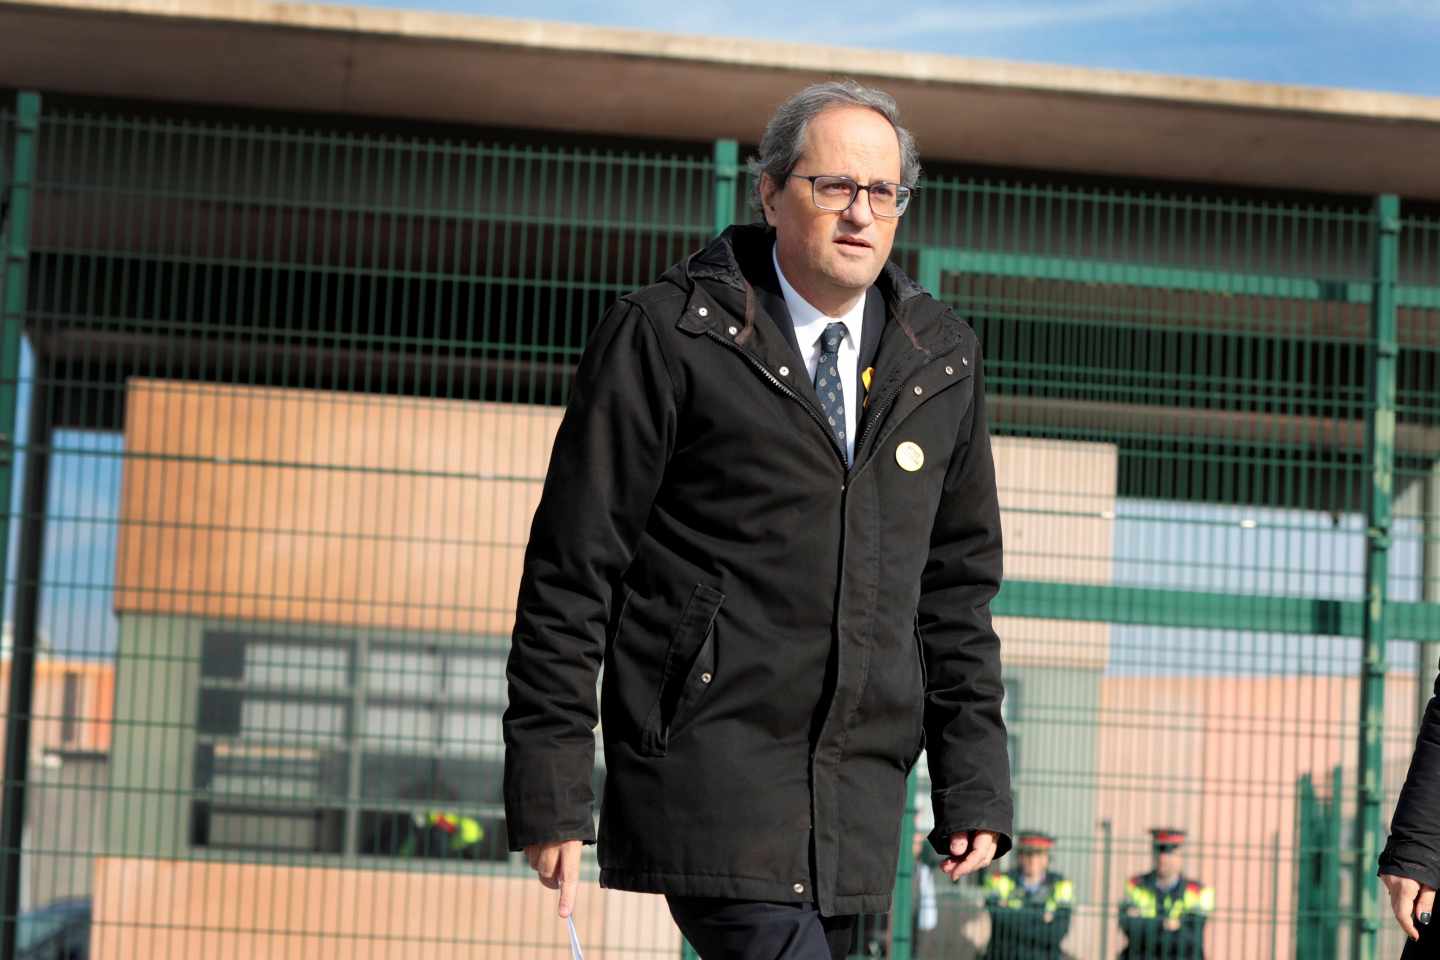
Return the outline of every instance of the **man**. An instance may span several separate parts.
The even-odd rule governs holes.
[[[599,665],[607,771],[598,838],[602,886],[665,894],[679,927],[705,959],[843,956],[855,915],[888,910],[907,775],[928,737],[936,826],[931,836],[953,880],[1006,851],[1011,815],[998,644],[988,610],[1001,578],[1000,524],[975,333],[887,261],[919,167],[889,96],[849,82],[811,86],[786,102],[767,126],[756,163],[764,223],[732,228],[649,287],[622,298],[590,337],[558,435],[526,555],[510,659],[505,793],[510,841],[559,895],[560,916],[572,911],[582,843],[593,842],[591,781]]]
[[[1380,873],[1391,899],[1392,911],[1409,939],[1402,960],[1431,960],[1440,956],[1440,926],[1431,922],[1436,890],[1440,885],[1440,676],[1436,678],[1434,691],[1421,722],[1413,757],[1392,821],[1390,838],[1380,858]]]
[[[988,960],[1058,960],[1062,957],[1061,944],[1069,930],[1074,897],[1072,882],[1048,868],[1055,838],[1042,832],[1028,831],[1019,834],[1016,845],[1019,867],[1009,872],[992,872],[986,882],[986,908],[991,920],[991,937],[984,956]]]
[[[1214,891],[1200,882],[1183,876],[1180,852],[1186,837],[1185,831],[1170,828],[1151,829],[1155,867],[1151,872],[1130,878],[1120,910],[1119,922],[1128,944],[1119,956],[1124,960],[1204,960],[1203,937],[1205,923],[1214,906]]]

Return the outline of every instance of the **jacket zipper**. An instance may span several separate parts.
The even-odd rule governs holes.
[[[863,442],[868,435],[872,426],[883,420],[883,415],[893,403],[902,391],[903,385],[934,364],[955,352],[953,348],[944,353],[933,357],[924,363],[907,377],[900,380],[894,389],[885,395],[866,418],[856,442],[857,455],[861,451]]]
[[[868,434],[873,423],[878,422],[903,387],[904,379],[901,379],[893,390],[880,400],[872,411],[864,419],[859,435],[856,439],[855,449],[857,456],[862,452],[864,440]],[[901,307],[908,314],[910,308],[910,301],[908,301]],[[922,364],[917,373],[929,364]]]
[[[830,440],[829,445],[848,473],[850,466],[846,463],[844,454],[840,451],[829,426],[803,397],[790,387],[771,374],[764,364],[740,347],[711,330],[706,330],[707,335],[727,347],[741,356],[772,385],[799,404],[822,429]]]
[[[873,423],[881,419],[881,416],[898,395],[903,384],[903,380],[895,389],[884,397],[881,403],[876,405],[875,409],[866,417],[856,441],[856,450],[858,454],[862,449],[864,441],[868,434]],[[920,369],[924,369],[923,365]]]

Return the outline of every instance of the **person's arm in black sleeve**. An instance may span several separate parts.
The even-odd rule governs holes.
[[[1180,922],[1180,928],[1173,936],[1184,946],[1182,956],[1200,958],[1203,952],[1204,929],[1207,918],[1207,913],[1191,911],[1183,915]]]
[[[1025,907],[1025,914],[1026,943],[1032,947],[1041,948],[1048,948],[1052,943],[1057,942],[1052,940],[1052,920],[1047,920],[1047,912],[1044,905],[1036,904]]]
[[[1431,889],[1440,889],[1440,677],[1436,678],[1434,695],[1429,702],[1420,726],[1416,745],[1405,783],[1401,791],[1391,824],[1390,837],[1379,859],[1379,874],[1409,878]]]
[[[1142,917],[1132,894],[1134,887],[1133,883],[1127,887],[1127,894],[1120,904],[1118,913],[1119,925],[1129,944],[1138,947],[1147,947],[1157,942],[1162,926],[1162,921],[1157,917]]]
[[[1432,697],[1423,716],[1409,770],[1392,820],[1390,837],[1379,859],[1379,870],[1388,894],[1392,913],[1408,937],[1419,940],[1422,930],[1431,920],[1437,890],[1440,886],[1440,677],[1437,677]]]
[[[926,693],[925,725],[935,824],[929,839],[936,850],[948,856],[951,834],[987,829],[997,834],[996,859],[1011,849],[1012,807],[1006,730],[1000,710],[1004,692],[1001,676],[1000,643],[991,623],[990,601],[999,589],[1002,575],[1001,525],[993,458],[988,431],[980,357],[976,351],[972,406],[962,425],[956,453],[949,466],[931,536],[929,555],[922,577],[918,623],[929,681]]]
[[[1063,889],[1057,888],[1055,907],[1052,918],[1046,926],[1046,946],[1058,947],[1068,934],[1072,920],[1073,890],[1069,881],[1060,881]]]
[[[502,721],[505,744],[504,796],[510,849],[569,839],[594,843],[592,780],[598,707],[596,689],[615,584],[629,564],[649,514],[675,438],[676,404],[673,380],[649,318],[639,306],[621,300],[593,333],[583,355],[566,412],[559,428],[525,556],[507,672],[509,702]]]
[[[1023,930],[1018,911],[1006,908],[997,903],[986,903],[991,922],[991,929],[988,944],[989,953],[993,954],[1003,947],[1015,947]]]

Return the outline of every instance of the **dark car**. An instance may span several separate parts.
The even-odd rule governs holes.
[[[56,901],[38,909],[21,914],[18,921],[16,960],[88,960],[91,916],[91,903],[88,898]]]

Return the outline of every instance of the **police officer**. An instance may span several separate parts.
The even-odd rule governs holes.
[[[1120,910],[1119,922],[1128,944],[1119,956],[1124,960],[1204,960],[1203,935],[1205,923],[1214,906],[1214,894],[1211,888],[1182,874],[1180,850],[1185,840],[1186,832],[1171,828],[1151,829],[1155,866],[1152,871],[1130,878]]]
[[[1027,830],[1018,835],[1016,846],[1018,866],[1009,872],[992,872],[986,880],[986,907],[991,919],[991,937],[984,956],[987,960],[1058,960],[1062,957],[1061,944],[1069,930],[1074,897],[1072,882],[1048,868],[1055,839],[1049,834]]]
[[[486,834],[483,824],[476,818],[451,810],[431,809],[403,813],[396,811],[377,816],[372,834],[362,846],[362,853],[409,858],[438,859],[479,859],[484,855]]]
[[[402,842],[399,855],[447,859],[476,859],[481,853],[486,831],[478,819],[449,810],[429,810],[412,814],[412,830]]]

